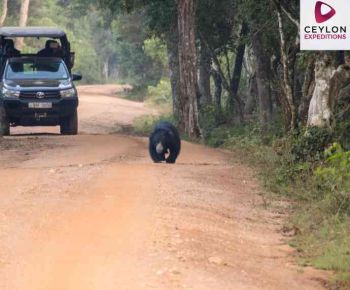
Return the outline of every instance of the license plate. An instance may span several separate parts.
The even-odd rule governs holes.
[[[52,107],[52,103],[46,102],[32,102],[28,104],[28,107],[34,109],[51,109]]]

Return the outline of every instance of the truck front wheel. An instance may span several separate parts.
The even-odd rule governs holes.
[[[73,114],[61,120],[60,126],[60,130],[61,134],[66,135],[77,135],[78,133],[78,117],[77,110],[75,110]]]
[[[9,136],[10,134],[10,125],[4,108],[2,107],[0,107],[0,136]]]

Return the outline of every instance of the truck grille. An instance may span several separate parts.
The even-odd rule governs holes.
[[[44,97],[38,97],[37,93],[39,92],[39,91],[33,91],[29,92],[21,92],[20,94],[20,98],[30,98],[41,99],[56,98],[60,98],[60,92],[58,91],[40,91],[41,92],[44,93]]]

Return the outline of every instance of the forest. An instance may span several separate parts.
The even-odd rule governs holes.
[[[338,275],[329,287],[349,289],[350,281],[350,160],[350,53],[342,51],[300,51],[299,1],[273,0],[95,0],[2,0],[1,26],[58,26],[66,31],[77,56],[75,70],[83,74],[85,83],[126,83],[134,88],[124,97],[148,102],[165,110],[160,119],[168,119],[177,124],[184,138],[231,150],[242,156],[242,162],[247,162],[256,169],[265,188],[268,207],[283,199],[291,202],[287,210],[289,218],[283,230],[291,236],[290,244],[298,250],[300,264],[335,271]],[[158,118],[142,118],[135,121],[135,131],[147,133]],[[38,44],[24,43],[23,50],[39,50]]]

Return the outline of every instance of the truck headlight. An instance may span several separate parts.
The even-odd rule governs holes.
[[[20,91],[13,90],[5,88],[2,89],[2,94],[4,98],[19,98],[20,94]]]
[[[72,89],[62,90],[61,89],[60,94],[62,98],[67,98],[76,96],[76,93],[74,88],[70,88]]]

